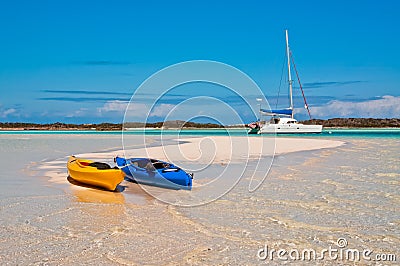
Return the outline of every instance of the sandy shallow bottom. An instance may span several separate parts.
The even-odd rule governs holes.
[[[257,190],[250,194],[249,187],[252,176],[245,174],[231,191],[216,201],[197,207],[179,207],[163,203],[147,193],[137,184],[127,181],[121,183],[119,192],[109,192],[91,188],[75,186],[68,182],[65,165],[67,156],[72,153],[85,155],[112,163],[112,156],[120,152],[121,139],[105,137],[37,137],[32,136],[27,139],[0,139],[2,154],[14,154],[1,160],[0,165],[4,170],[1,176],[2,184],[0,202],[0,261],[1,265],[30,264],[69,265],[74,264],[109,265],[175,265],[179,264],[208,265],[249,265],[271,263],[270,259],[260,260],[257,256],[257,251],[266,245],[275,249],[314,249],[318,251],[335,245],[338,238],[346,238],[349,248],[371,249],[376,253],[399,253],[400,247],[400,197],[398,188],[400,184],[400,167],[398,161],[399,141],[392,139],[368,140],[346,140],[347,144],[328,141],[318,143],[282,138],[282,142],[293,150],[281,150],[275,158],[269,175]],[[198,146],[218,143],[226,148],[213,157],[215,163],[209,167],[211,172],[216,173],[226,168],[226,154],[230,154],[223,141],[191,139],[187,141]],[[196,192],[196,186],[193,191],[171,191],[155,187],[151,193],[160,196],[186,199]],[[185,146],[187,150],[181,162],[190,167],[195,167],[196,150]],[[132,139],[129,148],[139,154],[143,151],[141,140]],[[233,171],[241,169],[242,158],[240,153],[232,165]],[[160,141],[155,138],[151,150],[152,154],[163,156],[156,145]],[[195,182],[199,186],[208,182],[207,177],[199,175]],[[337,260],[324,260],[310,263],[337,265]],[[198,164],[206,163],[211,157],[205,156],[200,160]],[[275,257],[271,264],[278,264],[283,262]],[[288,260],[297,265],[307,262]],[[19,158],[25,164],[16,163],[14,158]],[[88,150],[100,152],[84,154]],[[250,160],[250,167],[256,161]]]

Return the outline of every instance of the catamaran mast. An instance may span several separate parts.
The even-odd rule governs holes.
[[[294,116],[293,111],[293,99],[292,82],[293,82],[291,76],[290,58],[290,53],[288,37],[288,30],[285,30],[286,34],[286,49],[287,55],[288,73],[289,90],[290,100],[290,109],[292,110],[291,115],[292,120]]]

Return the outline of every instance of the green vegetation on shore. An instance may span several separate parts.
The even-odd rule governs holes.
[[[0,123],[0,130],[96,130],[100,131],[107,130],[122,130],[122,124],[105,123],[97,124],[72,124],[60,123],[60,122],[48,124],[24,123],[11,123],[5,122],[7,123]]]
[[[170,121],[150,123],[134,122],[129,122],[122,124],[107,123],[93,124],[72,124],[60,123],[60,122],[48,124],[24,123],[11,123],[7,122],[3,123],[0,122],[0,130],[87,130],[106,131],[110,131],[114,130],[119,131],[123,128],[189,128],[223,128],[224,126],[218,124],[206,123],[198,123],[181,121],[177,120],[178,121]]]
[[[93,124],[73,124],[59,123],[61,122],[47,124],[25,123],[20,123],[0,122],[0,130],[85,130],[108,131],[114,130],[118,131],[124,128],[176,128],[197,129],[224,128],[224,126],[222,125],[210,123],[199,123],[176,120],[177,121],[170,121],[150,123],[134,122],[129,122],[122,124],[107,123]],[[400,127],[400,118],[383,119],[363,118],[332,118],[334,119],[323,120],[317,119],[302,121],[301,122],[305,124],[320,124],[326,127],[351,128],[375,128],[396,127]],[[236,128],[243,127],[244,125],[230,125],[225,127]]]
[[[325,120],[317,119],[312,120],[300,121],[304,124],[316,124],[323,125],[323,127],[331,127],[354,128],[379,128],[396,127],[400,127],[400,118],[373,119],[375,118],[334,118],[332,119]]]

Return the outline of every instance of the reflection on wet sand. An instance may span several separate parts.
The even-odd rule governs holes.
[[[126,181],[118,185],[115,191],[110,191],[100,188],[81,183],[76,181],[70,177],[66,179],[73,185],[70,189],[78,202],[99,203],[105,203],[124,204],[126,203],[136,205],[145,205],[149,203],[155,199],[145,191],[143,189],[139,184],[132,182]]]
[[[125,203],[125,199],[122,193],[121,193],[125,188],[119,185],[115,191],[110,191],[97,187],[81,183],[68,176],[66,180],[75,186],[71,189],[77,201],[81,202],[100,203],[110,203],[123,204]]]
[[[123,193],[128,204],[129,203],[135,205],[146,205],[154,201],[154,198],[145,191],[142,187],[142,185],[140,185],[134,182],[128,181],[127,180],[122,182],[125,187],[125,189]]]
[[[103,203],[124,204],[125,202],[125,198],[123,194],[118,192],[113,192],[105,191],[89,188],[80,188],[76,189],[73,189],[73,194],[78,202],[97,203]]]

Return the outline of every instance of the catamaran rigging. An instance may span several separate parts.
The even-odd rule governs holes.
[[[265,121],[264,123],[261,121],[257,122],[257,126],[254,126],[254,123],[249,124],[250,130],[247,132],[250,134],[273,133],[321,133],[322,129],[322,125],[305,125],[297,122],[297,121],[294,117],[293,90],[293,82],[291,74],[291,63],[292,63],[302,94],[305,106],[306,109],[311,120],[311,114],[305,96],[304,92],[293,57],[292,53],[289,46],[288,31],[285,31],[286,37],[286,46],[287,66],[288,72],[289,94],[289,107],[284,109],[275,109],[269,110],[260,108],[260,115],[270,116],[272,117],[269,122]]]

